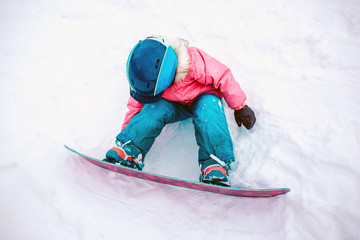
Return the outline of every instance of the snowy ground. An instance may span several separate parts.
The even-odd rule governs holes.
[[[0,7],[0,152],[0,238],[6,240],[41,239],[108,239],[308,239],[342,239],[351,240],[360,239],[360,33],[360,2],[356,0],[278,1],[255,0],[251,1],[171,1],[57,0],[51,1],[31,0],[0,0]],[[62,144],[68,144],[78,150],[93,156],[102,157],[107,149],[111,147],[123,121],[129,92],[124,72],[127,55],[131,48],[138,40],[152,34],[178,36],[189,40],[192,46],[200,47],[231,67],[235,76],[248,96],[248,104],[257,112],[257,125],[250,131],[237,127],[229,109],[227,115],[235,147],[237,162],[233,167],[232,181],[235,186],[252,187],[289,187],[293,190],[285,196],[262,199],[238,198],[165,186],[131,178],[109,172],[87,163],[65,150]],[[197,152],[192,124],[190,120],[167,126],[148,155],[145,170],[193,180],[198,179]]]

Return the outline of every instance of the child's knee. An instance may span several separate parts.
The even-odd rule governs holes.
[[[224,110],[223,106],[222,101],[220,98],[213,94],[204,94],[198,98],[197,103],[196,101],[195,111],[202,112],[202,111],[206,111],[223,112]]]
[[[172,103],[164,99],[160,99],[158,102],[145,104],[142,110],[147,116],[153,119],[166,119],[171,118],[174,114],[175,109]]]

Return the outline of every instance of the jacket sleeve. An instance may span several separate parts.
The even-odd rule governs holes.
[[[124,122],[122,126],[121,130],[125,129],[125,128],[133,117],[138,113],[139,113],[144,105],[144,104],[137,101],[131,97],[130,97],[127,104],[128,110],[128,112],[126,113]]]
[[[233,75],[228,67],[209,55],[203,51],[199,49],[195,48],[197,50],[192,54],[194,54],[193,59],[195,58],[195,73],[197,81],[205,85],[212,85],[216,90],[220,91],[229,107],[234,110],[238,110],[242,108],[246,105],[245,102],[247,98],[245,94],[241,88],[239,83],[235,80]]]

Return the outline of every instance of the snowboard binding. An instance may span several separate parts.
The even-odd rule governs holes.
[[[229,175],[230,171],[230,166],[224,162],[219,159],[215,156],[211,154],[211,159],[204,161],[200,166],[201,173],[200,174],[200,182],[216,185],[228,187],[230,187]]]
[[[144,166],[143,161],[143,157],[141,151],[133,145],[129,143],[131,143],[131,141],[129,141],[123,144],[118,140],[116,142],[116,146],[112,148],[106,153],[106,157],[103,161],[115,164],[120,165],[138,170],[142,170]]]

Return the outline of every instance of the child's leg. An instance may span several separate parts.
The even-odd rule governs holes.
[[[171,123],[185,119],[192,115],[188,112],[178,104],[168,101],[164,99],[160,99],[158,102],[154,103],[145,104],[141,111],[133,117],[125,129],[116,137],[121,143],[125,143],[131,140],[131,144],[138,148],[141,152],[144,157],[154,143],[156,137],[159,136],[162,130],[166,124]]]
[[[193,110],[194,114],[193,119],[197,143],[199,146],[199,164],[203,164],[204,161],[211,159],[210,154],[215,155],[219,159],[228,165],[235,160],[233,152],[233,146],[223,106],[221,99],[213,94],[204,94],[197,99],[193,106]]]

